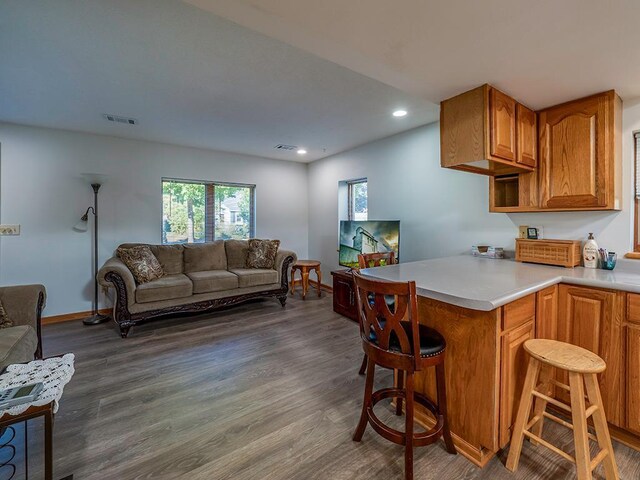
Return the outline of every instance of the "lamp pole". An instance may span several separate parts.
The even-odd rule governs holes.
[[[97,278],[98,268],[98,192],[101,186],[99,183],[92,183],[91,186],[94,193],[94,203],[93,207],[94,221],[94,230],[93,234],[94,238],[93,253],[93,269],[94,295],[91,316],[83,319],[83,325],[95,325],[106,321],[110,318],[108,316],[99,314],[98,309],[98,292],[99,290]],[[85,215],[89,213],[90,208]]]

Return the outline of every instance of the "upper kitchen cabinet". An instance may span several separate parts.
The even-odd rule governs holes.
[[[493,176],[526,172],[530,172],[536,167],[536,118],[534,112],[519,104],[512,98],[489,85],[484,85],[442,102],[440,116],[441,146],[441,166]]]
[[[542,209],[564,209],[573,210],[620,209],[621,169],[621,101],[614,91],[606,92],[552,107],[538,112],[540,169],[539,174],[540,200]]]

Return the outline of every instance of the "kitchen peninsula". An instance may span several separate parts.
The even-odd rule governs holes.
[[[584,347],[600,355],[607,362],[607,370],[598,377],[612,436],[636,449],[640,449],[640,263],[621,260],[616,271],[594,270],[580,267],[573,269],[520,263],[510,260],[495,260],[465,255],[361,270],[365,275],[393,281],[416,281],[421,322],[438,330],[447,340],[446,366],[449,421],[458,451],[481,467],[509,442],[526,370],[527,358],[522,346],[530,338],[555,339]],[[418,377],[415,388],[434,398],[435,380],[430,371]],[[430,426],[430,417],[423,413],[416,418],[426,426]],[[566,401],[563,391],[555,391],[556,397]]]

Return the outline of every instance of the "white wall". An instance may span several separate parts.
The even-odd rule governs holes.
[[[338,182],[347,179],[366,177],[368,181],[368,210],[370,219],[391,220],[399,219],[401,223],[400,248],[401,262],[458,254],[469,250],[472,244],[485,243],[496,245],[502,244],[505,238],[513,238],[518,230],[505,215],[488,214],[488,178],[441,168],[439,158],[439,125],[432,124],[361,146],[353,150],[311,163],[309,167],[309,254],[323,263],[325,271],[337,268]]]
[[[49,292],[45,316],[89,310],[92,296],[91,267],[91,233],[78,233],[72,229],[87,207],[92,204],[92,191],[81,173],[100,173],[108,176],[100,192],[100,265],[110,256],[119,243],[131,241],[159,243],[161,239],[161,177],[210,180],[256,184],[256,236],[281,239],[282,247],[296,251],[304,259],[308,252],[307,166],[303,164],[141,141],[0,123],[0,220],[4,223],[19,223],[22,227],[21,236],[0,238],[0,284],[43,283]]]
[[[369,183],[369,219],[399,219],[401,223],[401,239],[400,252],[401,262],[466,253],[473,244],[488,244],[513,249],[519,225],[543,225],[546,238],[585,239],[588,232],[593,232],[601,246],[622,254],[632,250],[633,161],[634,149],[633,132],[640,130],[640,105],[626,105],[623,114],[623,210],[619,212],[568,212],[512,214],[488,213],[488,179],[483,176],[439,168],[439,124],[435,123],[365,145],[349,151],[309,164],[309,255],[322,261],[325,271],[337,268],[338,181],[367,176]]]

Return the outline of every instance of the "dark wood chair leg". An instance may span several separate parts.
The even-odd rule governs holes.
[[[446,382],[444,360],[442,362],[436,365],[436,382],[437,386],[438,408],[440,414],[443,418],[443,436],[445,443],[447,452],[451,454],[457,454],[457,451],[453,442],[448,421],[446,394]]]
[[[404,371],[400,370],[396,370],[396,388],[404,389]],[[396,397],[396,416],[402,416],[403,401],[402,397]]]
[[[367,410],[371,403],[374,382],[375,366],[374,362],[368,358],[364,397],[361,415],[357,428],[353,436],[353,440],[359,442],[362,438],[368,422],[368,415]]]
[[[405,439],[405,480],[413,480],[413,449],[414,421],[414,376],[412,372],[407,372],[405,381],[406,403]]]
[[[366,372],[367,368],[368,358],[366,354],[364,354],[364,355],[359,372],[359,375],[364,375]]]

